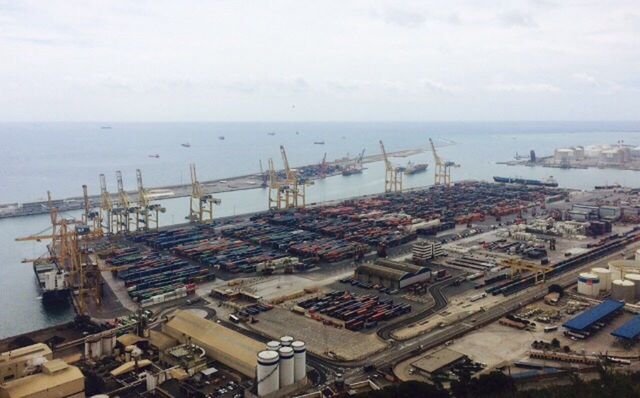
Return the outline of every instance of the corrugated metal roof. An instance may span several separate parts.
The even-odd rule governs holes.
[[[238,371],[249,377],[255,377],[255,371],[257,363],[257,353],[265,349],[265,345],[253,339],[214,322],[202,318],[189,311],[180,310],[176,312],[174,317],[164,326],[164,332],[182,343],[190,342],[202,347],[210,357],[233,369]]]
[[[361,274],[366,273],[382,277],[387,279],[394,280],[400,280],[410,273],[402,271],[395,269],[374,264],[365,264],[359,266],[356,270],[356,274]]]
[[[581,314],[562,325],[568,329],[576,331],[584,331],[592,326],[596,323],[604,319],[620,309],[624,306],[624,302],[613,300],[605,300],[605,301],[593,308]]]
[[[640,316],[636,316],[623,325],[612,332],[610,334],[616,337],[625,339],[632,340],[640,336]]]

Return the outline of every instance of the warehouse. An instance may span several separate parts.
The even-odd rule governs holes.
[[[445,368],[453,365],[467,358],[465,355],[456,351],[446,348],[444,348],[433,353],[427,355],[412,363],[411,366],[427,377],[431,377]]]
[[[407,263],[403,263],[386,260],[379,260],[374,263],[370,263],[364,264],[358,267],[355,272],[355,278],[360,282],[381,285],[391,289],[401,289],[415,283],[427,281],[431,275],[430,269]]]
[[[205,350],[207,356],[250,378],[255,377],[257,361],[256,354],[264,349],[264,345],[246,336],[211,321],[202,318],[188,311],[178,311],[175,315],[164,327],[163,331],[183,344],[192,343],[197,345]]]
[[[640,316],[636,316],[630,320],[623,325],[612,332],[611,333],[614,337],[631,342],[635,341],[640,335]]]
[[[600,322],[605,322],[615,315],[624,306],[624,302],[613,300],[605,300],[600,304],[570,320],[562,325],[567,329],[572,332],[583,334],[584,333],[588,333],[593,326]]]

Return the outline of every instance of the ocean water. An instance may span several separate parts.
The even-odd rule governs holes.
[[[45,199],[47,189],[57,198],[82,195],[81,184],[87,184],[92,195],[98,192],[98,174],[105,173],[110,191],[115,191],[115,170],[122,170],[126,188],[135,188],[135,169],[142,169],[145,184],[149,187],[189,182],[189,163],[196,163],[200,181],[259,172],[260,158],[265,168],[270,157],[281,167],[279,145],[285,145],[291,167],[320,162],[325,152],[329,160],[359,153],[364,148],[367,154],[380,153],[378,140],[383,140],[388,151],[427,146],[429,136],[435,140],[441,157],[459,163],[461,167],[453,170],[453,180],[467,179],[492,180],[493,175],[544,178],[553,175],[562,187],[589,189],[598,184],[617,183],[639,187],[638,172],[600,169],[574,170],[506,166],[495,163],[512,159],[515,154],[527,155],[532,148],[540,156],[551,155],[555,148],[574,145],[613,144],[620,140],[633,145],[640,145],[640,122],[563,122],[443,123],[79,123],[0,124],[0,204]],[[37,242],[18,243],[13,238],[38,232],[49,226],[48,215],[0,220],[0,338],[59,323],[72,318],[70,310],[52,314],[42,310],[31,266],[20,262],[24,258],[38,257],[44,250],[44,244]],[[306,191],[309,203],[383,192],[383,163],[369,163],[363,174],[348,177],[336,176],[317,182]],[[217,215],[222,216],[265,210],[267,206],[267,190],[257,189],[217,194],[223,202],[217,209]],[[162,201],[168,210],[161,220],[162,225],[183,222],[188,210],[188,198]],[[428,172],[405,177],[405,187],[427,186],[433,183],[433,160],[430,151],[413,157],[412,161],[430,163]],[[392,159],[403,166],[409,159]],[[180,143],[191,143],[191,148],[183,148]],[[313,141],[324,141],[326,145],[315,145]],[[110,125],[112,129],[100,129],[104,125]]]

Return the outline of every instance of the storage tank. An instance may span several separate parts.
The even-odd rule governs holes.
[[[612,282],[611,299],[624,301],[630,303],[634,302],[635,292],[635,283],[631,281],[627,280],[613,280]]]
[[[265,350],[258,353],[257,364],[257,390],[258,396],[263,396],[279,390],[279,373],[278,369],[279,365],[279,355],[277,351]]]
[[[281,347],[281,343],[278,341],[269,341],[267,344],[267,350],[271,350],[276,351]]]
[[[602,291],[610,292],[611,288],[611,272],[609,269],[601,267],[596,267],[591,270],[591,273],[597,275],[600,281],[599,289]]]
[[[640,273],[640,262],[633,260],[614,260],[609,262],[609,269],[611,272],[611,280],[623,280],[626,273]]]
[[[278,351],[280,357],[279,364],[280,368],[279,373],[279,378],[280,388],[290,385],[294,383],[294,353],[293,349],[289,346],[285,347],[281,347]]]
[[[102,355],[107,356],[111,356],[113,353],[113,348],[115,347],[116,339],[116,332],[112,330],[103,332],[101,339],[102,349]]]
[[[625,275],[625,280],[631,281],[635,284],[635,288],[634,301],[638,299],[639,296],[640,298],[640,274],[636,273],[629,273]]]
[[[280,342],[281,346],[285,347],[286,346],[290,346],[291,344],[294,340],[294,338],[290,336],[283,336],[282,338],[281,336]]]
[[[294,365],[295,369],[294,374],[294,379],[296,383],[306,377],[306,346],[304,342],[300,341],[295,341],[290,345],[293,349],[294,353]]]
[[[636,261],[640,261],[640,248],[636,250],[635,255],[635,259]]]
[[[94,335],[88,336],[85,340],[85,357],[92,359],[97,359],[101,357],[102,353],[102,340],[100,335]]]
[[[132,355],[132,353],[136,347],[137,346],[131,345],[129,345],[125,347],[125,361],[127,362],[131,361]]]
[[[593,297],[597,296],[599,294],[599,290],[600,282],[598,276],[592,273],[583,272],[579,274],[578,279],[578,293],[588,296]]]

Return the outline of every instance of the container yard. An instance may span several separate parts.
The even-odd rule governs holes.
[[[113,271],[122,282],[133,300],[147,306],[185,297],[193,292],[196,284],[218,279],[229,280],[241,275],[269,275],[275,273],[289,274],[344,261],[362,261],[376,254],[380,256],[414,242],[418,236],[429,236],[449,230],[462,222],[467,227],[472,221],[475,213],[497,218],[521,213],[544,202],[547,196],[556,192],[544,187],[516,187],[466,181],[447,188],[437,186],[398,194],[389,194],[348,200],[332,204],[257,214],[250,217],[237,217],[211,223],[179,226],[133,233],[120,240],[98,245],[97,252],[104,261],[105,268]]]

